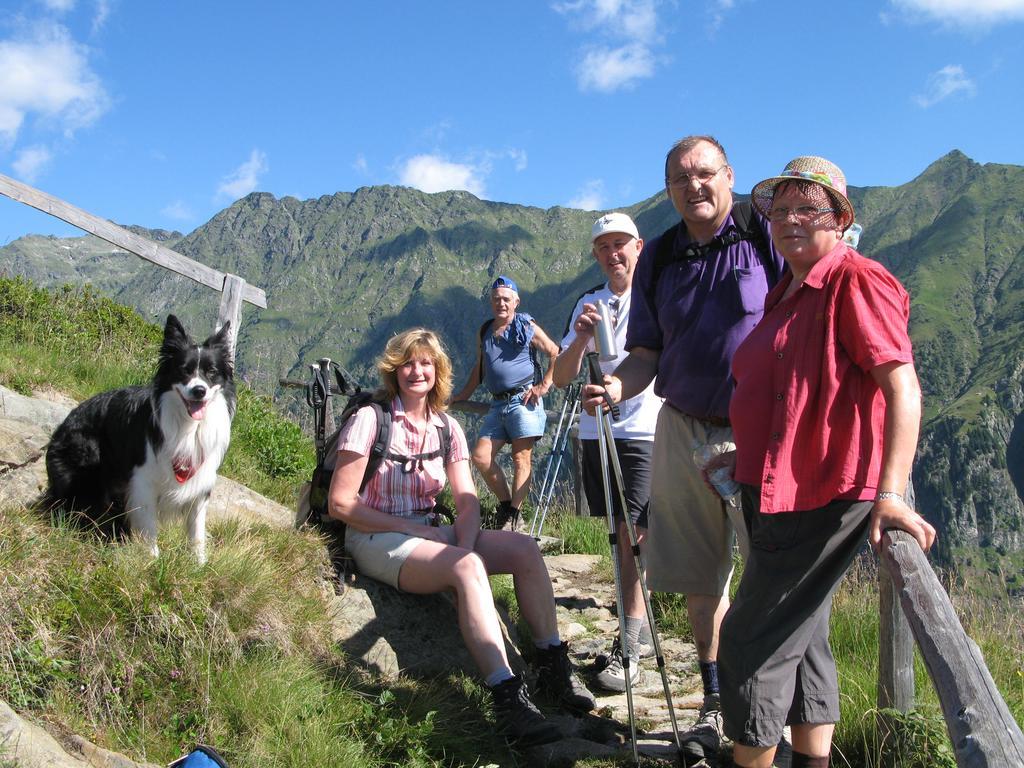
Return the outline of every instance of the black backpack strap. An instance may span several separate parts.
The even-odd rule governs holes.
[[[588,289],[578,296],[573,305],[574,310],[580,301],[602,289],[606,284],[603,282]],[[572,324],[573,316],[571,311],[561,337],[563,340],[568,334]]]
[[[681,227],[685,232],[685,224],[681,221],[664,231],[659,239],[655,253],[652,274],[651,288],[652,292],[656,289],[661,274],[667,265],[677,260],[674,253],[674,244]]]
[[[488,329],[493,323],[493,319],[487,319],[480,327],[478,332],[479,346],[479,385],[483,385],[484,378],[483,353],[483,340]]]
[[[390,403],[383,403],[373,398],[368,404],[373,410],[377,423],[377,430],[375,440],[371,446],[364,474],[359,488],[360,492],[364,489],[369,480],[377,470],[385,457],[392,458],[389,451],[390,434],[392,423],[392,415]]]
[[[722,232],[706,244],[691,243],[678,254],[675,250],[674,245],[681,227],[685,233],[685,223],[681,221],[666,230],[658,241],[653,268],[652,289],[656,288],[658,280],[665,267],[677,261],[700,258],[745,240],[752,241],[755,250],[767,268],[775,274],[775,265],[771,258],[771,251],[764,233],[754,215],[753,207],[749,201],[742,201],[734,204],[731,214],[733,223]]]
[[[452,436],[450,424],[447,417],[443,415],[441,417],[442,424],[437,427],[440,439],[442,455],[445,467],[447,466],[450,452]]]

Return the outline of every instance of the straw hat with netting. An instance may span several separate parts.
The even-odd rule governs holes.
[[[825,188],[838,210],[840,217],[845,213],[846,229],[853,223],[855,215],[853,207],[846,195],[847,186],[845,176],[840,168],[830,161],[818,156],[800,156],[789,162],[780,175],[766,179],[756,184],[751,192],[751,203],[762,215],[767,216],[777,187],[786,181],[803,181],[815,183]]]

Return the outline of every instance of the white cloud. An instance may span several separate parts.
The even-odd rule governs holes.
[[[111,0],[96,0],[96,8],[92,23],[92,32],[96,34],[104,25],[111,12]]]
[[[735,4],[735,0],[716,0],[707,4],[707,12],[710,18],[710,30],[712,33],[718,30],[724,22],[727,13],[732,10]]]
[[[579,192],[568,202],[568,207],[590,211],[604,209],[604,184],[602,180],[588,180]]]
[[[511,149],[507,151],[508,156],[513,160],[515,171],[519,172],[523,171],[527,168],[528,162],[527,152],[525,150]]]
[[[254,191],[258,186],[263,175],[269,170],[265,153],[257,149],[253,149],[248,160],[223,178],[217,190],[217,199],[237,200]]]
[[[892,0],[893,5],[913,15],[922,15],[951,25],[968,27],[989,26],[1000,23],[1024,20],[1024,0]]]
[[[65,27],[55,24],[36,25],[28,38],[0,40],[0,139],[9,145],[15,142],[27,118],[34,114],[54,124],[67,136],[97,120],[108,109],[109,99],[97,76],[90,70],[86,49],[72,40]]]
[[[929,76],[924,93],[915,96],[914,100],[921,108],[928,108],[958,93],[973,95],[975,91],[975,83],[968,77],[960,65],[948,65]]]
[[[362,175],[368,175],[369,173],[368,163],[364,155],[361,153],[357,155],[352,164],[352,168]]]
[[[192,221],[196,217],[193,211],[184,201],[176,200],[165,206],[160,212],[163,217],[170,219],[180,221]]]
[[[34,184],[40,173],[52,160],[52,152],[47,148],[39,145],[25,148],[18,152],[17,156],[12,165],[19,178],[30,184]]]
[[[589,50],[577,66],[577,80],[581,90],[590,91],[612,92],[625,88],[633,87],[637,80],[651,76],[654,71],[654,57],[644,45],[631,44],[614,50],[594,49]]]
[[[657,61],[656,50],[662,43],[657,8],[660,0],[574,0],[553,4],[553,10],[569,18],[577,26],[597,39],[588,41],[583,47],[575,72],[580,90],[610,92],[634,86],[638,80],[650,77],[654,74]]]
[[[466,190],[481,198],[485,195],[483,175],[486,175],[487,169],[479,165],[452,162],[441,156],[421,154],[408,159],[402,167],[399,174],[401,184],[413,187],[429,193],[450,190]]]
[[[49,10],[58,13],[65,13],[73,9],[76,0],[41,0],[42,5]]]

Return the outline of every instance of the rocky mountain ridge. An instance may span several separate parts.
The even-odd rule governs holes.
[[[374,381],[373,358],[394,331],[420,323],[438,330],[448,342],[460,383],[472,361],[476,331],[487,313],[483,299],[487,285],[499,272],[513,275],[520,285],[524,306],[554,338],[559,338],[575,297],[602,279],[589,253],[588,232],[597,213],[558,207],[543,209],[480,200],[466,192],[425,193],[383,185],[306,201],[253,192],[189,234],[147,231],[190,258],[241,276],[267,290],[267,310],[244,309],[239,339],[239,373],[262,391],[275,391],[280,376],[304,377],[307,365],[323,355],[335,359],[366,383]],[[925,395],[926,415],[914,477],[921,508],[943,528],[942,557],[951,558],[958,547],[990,547],[1004,554],[1024,552],[1024,337],[1024,167],[989,163],[981,166],[955,150],[931,165],[918,178],[897,187],[850,187],[850,196],[865,231],[859,249],[887,265],[911,291],[914,349]],[[46,286],[86,282],[159,321],[170,306],[194,328],[213,324],[218,295],[90,238],[44,238],[28,236],[0,249],[0,269]],[[663,193],[626,208],[646,238],[658,234],[678,218]]]

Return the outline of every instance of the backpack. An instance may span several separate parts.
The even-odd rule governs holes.
[[[487,332],[494,322],[493,318],[485,321],[480,327],[478,332],[479,348],[479,382],[482,387],[484,380],[483,343]],[[540,364],[535,346],[531,342],[529,346],[529,353],[534,372],[533,384],[539,383],[543,378],[543,371]]]
[[[770,257],[771,252],[763,232],[754,218],[752,205],[746,200],[734,204],[732,211],[733,224],[706,244],[691,243],[680,253],[675,253],[674,243],[681,227],[685,232],[685,223],[681,221],[666,230],[661,236],[655,253],[651,285],[656,286],[661,273],[670,264],[680,261],[701,258],[744,240],[753,241],[756,250],[777,280],[776,266]]]
[[[227,768],[227,764],[219,754],[211,747],[207,745],[198,744],[193,751],[169,764],[168,768]]]

